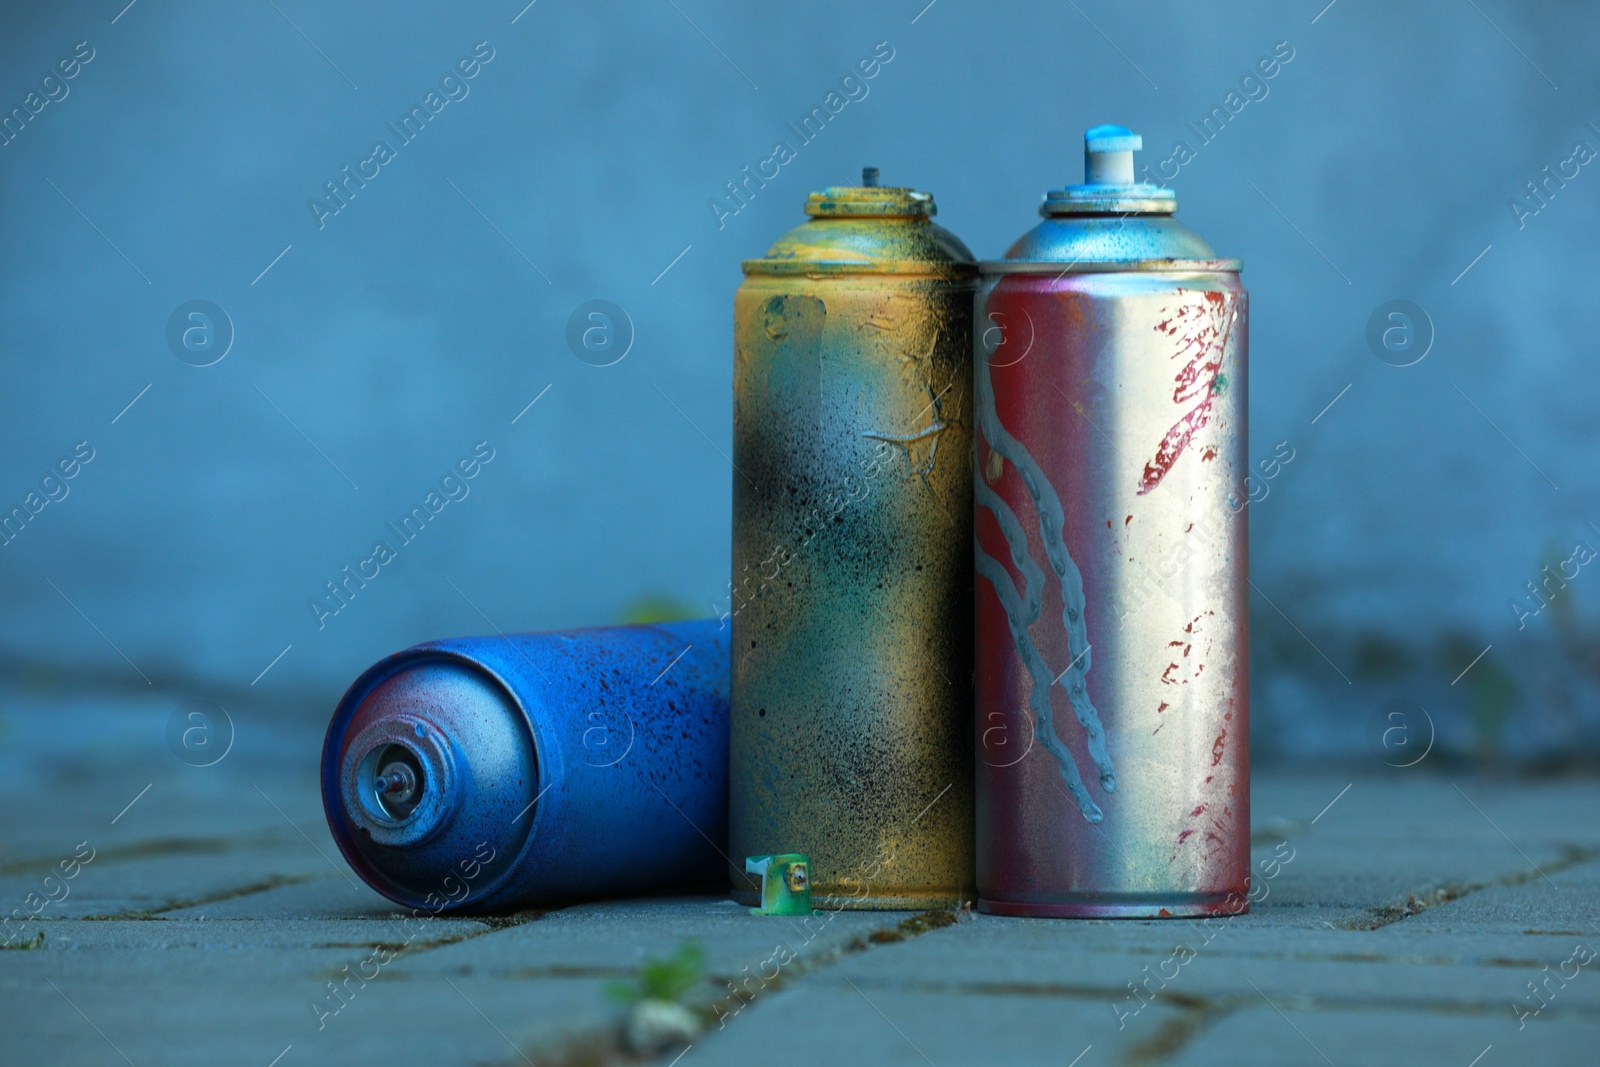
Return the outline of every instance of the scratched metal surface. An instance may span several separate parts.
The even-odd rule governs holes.
[[[836,907],[940,907],[971,896],[973,887],[971,701],[971,321],[975,268],[965,245],[929,220],[932,198],[903,189],[835,187],[807,203],[813,219],[782,238],[763,260],[748,261],[735,301],[734,537],[730,853],[737,864],[746,855],[799,851],[811,856],[814,897]],[[756,894],[735,876],[736,897],[754,905]]]
[[[1046,915],[1190,915],[1244,908],[1248,859],[1248,679],[1246,522],[1228,503],[1246,471],[1247,298],[1232,262],[1214,260],[1207,244],[1169,217],[1050,217],[987,271],[977,302],[985,332],[978,337],[977,566],[978,877],[982,906],[997,913]]]

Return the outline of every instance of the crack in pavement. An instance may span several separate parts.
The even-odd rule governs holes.
[[[243,843],[237,839],[217,837],[164,837],[144,840],[125,845],[101,847],[96,852],[93,860],[142,858],[154,856],[192,854],[213,854],[228,851]],[[52,856],[10,861],[0,865],[0,876],[54,871],[60,856]],[[262,835],[256,835],[258,844]]]
[[[197,836],[171,836],[151,838],[126,844],[101,847],[95,852],[94,863],[98,865],[107,860],[125,860],[184,855],[211,855],[247,849],[257,850],[264,846],[271,847],[295,843],[297,839],[284,834],[275,829],[269,829],[228,837]],[[59,854],[0,862],[0,876],[20,875],[53,872],[61,858]]]
[[[422,918],[421,921],[448,921],[471,922],[482,928],[423,941],[383,941],[363,942],[357,948],[388,949],[394,956],[388,963],[397,963],[436,949],[474,940],[536,921],[561,908],[529,909],[509,915],[483,916],[465,916],[443,915]],[[412,976],[396,971],[386,971],[367,981],[408,979]],[[370,920],[377,922],[397,922],[405,917],[401,915],[390,915]],[[332,971],[333,976],[337,977],[340,971]]]
[[[1114,1002],[1127,997],[1126,989],[1064,983],[882,981],[874,983],[862,982],[866,989],[951,996],[1014,997]],[[1479,1001],[1449,1000],[1435,998],[1385,999],[1362,999],[1359,995],[1307,994],[1285,1000],[1299,1010],[1347,1011],[1380,1008],[1399,1010],[1437,1011],[1445,1014],[1476,1016],[1502,1013],[1505,1005],[1502,999]],[[1255,994],[1208,994],[1204,996],[1160,990],[1151,993],[1152,999],[1187,1012],[1217,1008],[1231,1009],[1259,1002]],[[1592,1008],[1578,1007],[1592,1014]]]
[[[164,919],[164,914],[172,911],[212,904],[257,894],[286,886],[301,884],[322,877],[316,873],[290,876],[278,875],[231,889],[221,891],[195,898],[179,898],[155,908],[144,909],[132,908],[114,913],[85,915],[60,921],[143,921]]]
[[[1184,1007],[1181,1014],[1163,1021],[1151,1036],[1137,1041],[1126,1050],[1122,1059],[1123,1067],[1153,1067],[1176,1058],[1204,1031],[1211,1028],[1235,1010],[1235,1005],[1222,1006],[1206,998],[1187,998],[1193,1002]]]
[[[1336,929],[1369,931],[1393,924],[1441,905],[1489,888],[1518,886],[1546,876],[1550,872],[1558,873],[1586,863],[1600,855],[1600,848],[1563,844],[1561,857],[1552,863],[1486,881],[1476,881],[1468,883],[1448,883],[1423,891],[1421,897],[1412,892],[1403,904],[1389,904],[1369,906],[1366,918],[1344,920]]]
[[[743,987],[750,999],[733,995],[700,1002],[689,1007],[701,1020],[704,1027],[696,1043],[712,1038],[711,1023],[726,1020],[759,1000],[776,996],[809,974],[827,970],[846,957],[899,943],[956,925],[960,921],[955,913],[944,909],[918,913],[891,925],[857,934],[841,945],[802,956],[784,941],[780,943],[792,954],[771,979],[748,976]],[[533,1053],[534,1061],[545,1067],[613,1067],[655,1060],[655,1056],[642,1057],[622,1046],[620,1028],[614,1024],[567,1039],[558,1048]],[[730,977],[707,974],[706,981],[724,984],[731,990],[738,975]],[[750,977],[762,983],[760,990],[749,990]],[[843,912],[816,912],[807,919],[820,915],[829,916]]]
[[[1154,1033],[1130,1046],[1122,1058],[1126,1067],[1149,1067],[1171,1061],[1203,1033],[1230,1014],[1254,1005],[1258,997],[1252,994],[1201,997],[1162,990],[1153,997],[1181,1014],[1163,1021]],[[783,971],[752,992],[745,983],[748,1000],[736,995],[701,1003],[694,1009],[707,1026],[764,998],[778,995],[809,974],[825,972],[847,956],[955,924],[955,915],[946,922],[907,927],[913,920],[852,937],[845,945],[804,957],[796,953]],[[1405,905],[1371,905],[1361,921],[1352,920],[1337,929],[1369,932],[1487,888],[1516,886],[1587,863],[1600,855],[1600,848],[1564,845],[1559,859],[1540,868],[1515,872],[1497,878],[1436,887],[1420,894],[1409,894]],[[1115,1003],[1122,990],[1066,983],[900,982],[881,986],[902,991],[984,996],[1061,997]],[[1319,995],[1296,997],[1284,1003],[1292,1011],[1324,1011],[1413,1010],[1465,1017],[1489,1017],[1503,1010],[1502,1002],[1468,1002],[1421,998],[1402,1001]],[[572,1039],[538,1057],[539,1062],[560,1065],[584,1064],[599,1067],[639,1061],[621,1048],[615,1026]],[[1409,963],[1402,959],[1371,958],[1345,954],[1325,955],[1284,953],[1283,958],[1336,962]],[[709,978],[733,986],[732,978],[713,975]],[[1491,966],[1514,966],[1511,962],[1490,961]]]

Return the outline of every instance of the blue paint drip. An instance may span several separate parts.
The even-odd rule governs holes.
[[[1063,620],[1071,663],[1061,675],[1074,715],[1085,731],[1088,751],[1097,768],[1100,784],[1108,792],[1116,791],[1115,770],[1106,747],[1103,727],[1087,693],[1086,676],[1090,666],[1090,649],[1084,617],[1085,599],[1081,574],[1064,544],[1064,512],[1055,490],[1026,448],[1006,431],[998,418],[987,359],[980,353],[976,376],[980,423],[984,438],[992,449],[1015,466],[1034,504],[1047,556],[1060,584],[1063,603]],[[1043,574],[1030,557],[1020,525],[1002,500],[988,488],[980,469],[974,473],[978,501],[997,516],[1018,566],[1029,578],[1028,600],[1034,602],[1033,615],[1019,632],[1013,623],[1013,635],[1025,660],[1039,655],[1025,629],[1039,613],[1031,576]],[[1058,750],[1047,741],[1046,747],[1057,760],[1069,787],[1081,778],[1064,745]],[[1075,796],[1081,811],[1090,822],[1100,821],[1101,811],[1087,795]],[[995,575],[984,568],[983,560],[1000,572],[1009,592],[1010,582],[996,562],[978,549],[979,570],[994,584]],[[1048,709],[1039,718],[1045,727],[1039,735],[1056,740]],[[1031,663],[1029,671],[1035,674],[1035,693],[1041,688]],[[1004,604],[1006,596],[996,584]]]
[[[1043,581],[1042,571],[1024,551],[1020,560],[1027,560],[1024,570],[1029,573],[1024,603],[1020,603],[1010,578],[1001,564],[975,545],[975,570],[992,584],[1005,612],[1013,639],[1032,678],[1030,701],[1038,726],[1034,733],[1057,762],[1068,792],[1086,819],[1094,824],[1102,820],[1103,812],[1089,795],[1070,751],[1061,741],[1054,728],[1050,698],[1051,672],[1028,633],[1028,625],[1037,620],[1040,610],[1039,586]],[[1020,534],[1021,530],[1010,510],[1000,501],[1000,510],[994,511],[1004,527],[1009,526]],[[1013,549],[1013,558],[1017,559],[1017,542],[1011,540],[1008,529],[1008,537]]]

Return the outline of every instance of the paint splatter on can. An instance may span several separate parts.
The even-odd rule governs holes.
[[[1172,190],[1134,181],[1133,155],[1141,140],[1122,127],[1101,126],[1086,134],[1086,182],[1046,194],[1041,222],[999,261],[982,263],[975,359],[978,444],[975,454],[977,831],[980,910],[1026,916],[1192,916],[1246,910],[1249,863],[1247,544],[1244,511],[1231,502],[1246,472],[1247,296],[1238,279],[1240,261],[1218,259],[1208,244],[1175,220]]]
[[[363,674],[340,701],[330,725],[322,757],[323,800],[332,835],[347,861],[370,886],[400,904],[433,911],[496,908],[722,885],[727,793],[728,639],[726,627],[706,621],[431,641],[386,658]]]
[[[735,302],[733,577],[729,610],[733,647],[729,854],[736,856],[807,853],[813,897],[821,907],[928,909],[970,898],[973,881],[971,726],[971,320],[977,267],[964,244],[933,221],[933,197],[907,188],[879,187],[870,167],[861,186],[832,187],[808,197],[807,222],[782,237],[763,258],[747,261]],[[759,886],[734,867],[735,900],[756,906]]]

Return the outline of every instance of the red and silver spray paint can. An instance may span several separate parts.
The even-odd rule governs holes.
[[[1238,279],[1240,261],[1218,259],[1207,243],[1175,220],[1172,190],[1134,181],[1133,155],[1141,139],[1120,127],[1100,126],[1085,135],[1085,183],[1047,193],[1038,225],[997,261],[985,263],[976,303],[975,369],[978,431],[975,458],[977,842],[980,909],[1026,916],[1149,917],[1233,913],[1247,908],[1249,858],[1247,548],[1245,513],[1229,503],[1246,473],[1247,296]]]

